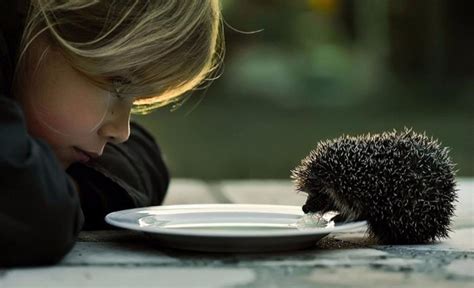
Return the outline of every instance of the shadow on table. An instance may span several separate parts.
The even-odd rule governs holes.
[[[162,246],[159,241],[142,232],[126,230],[102,230],[100,231],[85,231],[80,234],[78,242],[96,242],[107,243],[111,248],[118,249],[124,252],[130,252],[149,255],[156,251],[156,253],[183,260],[195,261],[198,260],[218,260],[221,262],[228,262],[261,259],[270,259],[274,260],[282,258],[303,259],[306,257],[312,257],[320,252],[327,252],[333,250],[340,250],[366,248],[377,243],[361,234],[348,238],[350,241],[338,239],[334,235],[329,235],[319,240],[313,247],[297,250],[255,253],[256,252],[234,253],[210,252],[203,252],[170,248]]]

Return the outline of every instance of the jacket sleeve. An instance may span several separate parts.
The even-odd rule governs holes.
[[[161,204],[166,194],[170,180],[169,172],[165,164],[160,148],[152,136],[140,125],[132,121],[130,138],[126,142],[119,144],[107,143],[102,156],[87,163],[76,163],[70,166],[67,171],[78,183],[85,220],[84,230],[107,229],[113,228],[105,222],[104,218],[108,213],[120,210]]]
[[[36,265],[44,265],[56,263],[71,249],[82,226],[83,218],[78,195],[72,182],[64,171],[50,147],[43,141],[29,136],[25,126],[23,113],[17,103],[0,93],[0,262],[0,267],[11,266]]]

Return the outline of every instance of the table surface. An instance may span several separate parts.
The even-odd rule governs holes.
[[[474,178],[458,178],[459,195],[453,229],[449,239],[431,245],[378,245],[367,238],[363,231],[328,235],[309,249],[296,251],[273,253],[227,254],[187,252],[159,247],[142,233],[124,230],[81,232],[79,239],[72,251],[57,266],[0,270],[0,287],[152,287],[372,287],[474,287]],[[244,203],[267,204],[302,205],[306,198],[305,194],[295,192],[291,182],[282,180],[257,180],[206,182],[189,179],[173,179],[164,205],[208,203]]]

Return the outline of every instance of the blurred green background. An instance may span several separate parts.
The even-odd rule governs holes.
[[[145,116],[134,116],[135,120],[143,124],[153,133],[161,147],[173,177],[184,177],[206,179],[279,178],[289,179],[290,171],[322,140],[349,134],[373,133],[408,127],[438,139],[452,150],[450,155],[458,165],[458,176],[474,176],[473,148],[474,140],[473,94],[474,90],[474,17],[470,16],[474,8],[474,1],[427,0],[423,1],[393,0],[223,0],[222,4],[225,21],[226,56],[222,74],[206,91],[196,91],[178,110],[167,106]],[[251,32],[262,29],[259,33],[243,33],[236,30]]]

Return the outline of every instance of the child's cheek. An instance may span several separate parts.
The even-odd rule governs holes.
[[[53,101],[33,104],[37,120],[41,122],[42,125],[59,134],[75,136],[87,135],[96,132],[107,115],[108,109],[108,103],[102,99],[91,99],[91,97],[75,97],[75,99],[68,99],[65,97],[59,101]]]

